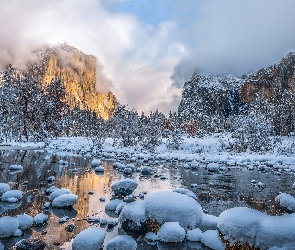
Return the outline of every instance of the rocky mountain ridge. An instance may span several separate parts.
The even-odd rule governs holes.
[[[117,101],[115,95],[110,91],[103,93],[98,93],[96,89],[96,82],[97,66],[96,59],[93,55],[88,55],[81,51],[71,46],[64,44],[58,46],[44,47],[43,49],[36,51],[37,54],[41,61],[32,65],[31,65],[28,71],[31,76],[38,80],[43,87],[48,84],[54,79],[59,78],[61,79],[67,91],[66,102],[70,107],[79,107],[80,109],[84,109],[95,112],[96,114],[104,119],[111,117],[117,106]]]
[[[228,74],[217,75],[202,73],[195,73],[192,77],[190,81],[186,82],[183,89],[181,102],[178,110],[180,119],[185,122],[189,122],[194,119],[200,126],[207,127],[211,124],[223,122],[223,120],[236,115],[245,114],[251,105],[256,105],[258,96],[263,99],[264,104],[259,106],[269,106],[269,110],[276,110],[281,109],[280,113],[284,114],[284,118],[280,118],[280,127],[283,127],[284,119],[288,122],[290,128],[286,129],[287,133],[291,131],[292,118],[295,114],[292,113],[295,108],[293,105],[295,93],[295,53],[290,53],[284,57],[276,64],[266,68],[261,69],[254,73],[240,77],[236,77]],[[266,118],[273,120],[273,123],[276,127],[277,121],[269,114],[265,114],[264,110],[259,110],[264,115],[269,116]],[[283,131],[281,128],[277,130]],[[212,128],[214,131],[214,124]]]

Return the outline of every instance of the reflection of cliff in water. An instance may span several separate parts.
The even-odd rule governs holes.
[[[97,176],[94,172],[85,172],[89,167],[89,158],[82,156],[61,157],[56,155],[52,155],[39,151],[2,151],[0,154],[0,160],[2,167],[0,174],[0,182],[8,182],[12,189],[17,189],[22,190],[24,194],[21,202],[5,205],[0,203],[0,212],[4,216],[16,216],[25,213],[33,216],[42,212],[49,215],[49,220],[46,227],[36,228],[27,232],[25,238],[33,237],[43,239],[47,244],[48,249],[54,249],[59,245],[70,240],[88,225],[86,217],[93,214],[93,202],[90,202],[88,193],[91,189],[96,190],[100,190],[104,193],[110,192],[109,187],[111,182],[112,172],[112,167],[101,176]],[[68,188],[73,193],[78,195],[78,200],[72,209],[62,209],[52,208],[46,211],[43,206],[48,199],[44,193],[47,188],[51,186],[47,181],[49,176],[55,176],[56,180],[53,184],[58,187]],[[21,173],[11,174],[8,167],[13,164],[21,164],[24,168]],[[15,237],[2,240],[6,247],[12,247],[20,238]],[[69,233],[65,230],[65,226],[71,223],[75,223],[75,228],[73,232]],[[69,216],[71,219],[63,225],[59,224],[59,219],[64,216]],[[67,165],[58,165],[59,160],[68,161]],[[17,209],[9,209],[17,206]],[[88,206],[92,204],[92,209]],[[23,183],[27,180],[27,184]]]
[[[88,216],[104,218],[114,220],[111,213],[105,213],[105,205],[112,197],[110,186],[115,181],[126,177],[112,168],[112,162],[102,161],[105,170],[103,175],[98,175],[91,168],[89,163],[93,158],[82,156],[63,156],[41,151],[26,151],[17,150],[13,151],[0,151],[0,182],[8,182],[12,189],[18,189],[24,192],[22,201],[16,204],[0,203],[0,214],[4,215],[15,216],[26,213],[32,216],[42,212],[49,215],[48,225],[40,228],[35,227],[25,234],[24,238],[39,238],[45,241],[48,249],[58,249],[61,245],[67,249],[71,249],[70,241],[81,231],[90,225],[86,220]],[[157,164],[146,163],[153,168],[153,173],[147,177],[138,172],[134,172],[132,176],[139,184],[135,191],[135,195],[147,190],[147,196],[154,192],[183,187],[192,190],[195,194],[204,211],[217,216],[224,210],[237,206],[249,206],[272,215],[283,213],[274,202],[274,197],[278,195],[279,191],[289,193],[294,196],[295,190],[291,190],[293,180],[288,173],[276,174],[271,172],[263,173],[256,170],[250,171],[244,168],[234,166],[221,172],[210,172],[203,166],[195,170],[188,170],[183,168],[184,163],[169,163],[161,162]],[[72,209],[53,209],[45,210],[43,206],[48,199],[44,192],[52,185],[70,189],[72,193],[78,195],[78,200]],[[139,249],[165,249],[171,245],[161,244],[153,247],[139,240]],[[12,237],[7,239],[0,239],[6,248],[12,247],[21,237]],[[113,231],[106,234],[105,244],[122,231],[119,224]],[[21,173],[12,173],[8,171],[11,164],[21,164],[24,168]],[[252,179],[265,184],[265,188],[260,189],[250,184]],[[173,244],[173,249],[185,249],[190,243]],[[76,224],[73,232],[66,232],[65,227],[72,223]],[[64,216],[70,217],[69,221],[64,224],[59,224],[59,219]],[[48,176],[55,176],[55,184],[48,183]],[[106,202],[100,202],[100,197],[104,197]],[[95,191],[93,195],[87,194],[91,190]],[[137,167],[141,166],[142,162],[137,162]],[[58,164],[61,159],[64,164]],[[203,247],[199,249],[207,249]]]

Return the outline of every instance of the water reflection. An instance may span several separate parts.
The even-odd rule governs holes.
[[[100,225],[86,222],[88,217],[97,217],[117,221],[115,213],[105,212],[105,205],[112,197],[110,186],[113,182],[125,178],[123,174],[114,169],[112,161],[103,161],[102,164],[105,170],[103,174],[94,171],[90,165],[92,158],[83,156],[62,156],[41,151],[28,151],[16,150],[14,151],[0,151],[0,182],[9,183],[11,189],[18,189],[25,192],[20,203],[0,203],[0,214],[4,215],[15,216],[26,213],[32,216],[42,212],[49,215],[48,224],[43,227],[35,227],[25,233],[22,238],[38,238],[45,241],[48,249],[71,249],[71,240],[81,231],[89,226],[96,227]],[[278,214],[283,212],[273,200],[279,191],[295,195],[294,190],[290,190],[294,179],[287,173],[277,175],[271,172],[263,173],[256,170],[250,171],[244,168],[236,167],[219,172],[208,172],[202,164],[197,170],[183,169],[184,164],[164,162],[154,165],[137,161],[137,167],[148,164],[152,169],[152,175],[144,175],[139,172],[133,172],[131,177],[138,181],[139,185],[135,192],[136,197],[142,192],[147,192],[147,196],[153,192],[173,189],[179,187],[188,188],[195,192],[204,211],[217,216],[226,209],[237,206],[248,206],[253,207],[269,214]],[[60,209],[54,208],[44,209],[44,205],[48,200],[45,190],[53,185],[62,188],[70,189],[72,193],[79,195],[78,200],[72,209]],[[175,245],[159,243],[153,245],[145,241],[142,236],[134,236],[138,243],[138,249],[208,249],[199,243],[186,242]],[[112,228],[104,227],[107,232],[105,243],[117,235],[125,233],[119,224]],[[14,237],[0,240],[8,248],[12,247],[21,237]],[[24,167],[22,172],[12,174],[8,170],[11,164],[18,164]],[[265,183],[266,187],[262,190],[250,184],[252,179]],[[72,223],[76,224],[73,231],[69,232],[64,229]],[[69,220],[63,224],[59,224],[59,219],[67,215]],[[55,182],[47,182],[50,176],[55,176]],[[93,190],[93,195],[89,194],[89,190]],[[104,197],[105,203],[99,200]]]

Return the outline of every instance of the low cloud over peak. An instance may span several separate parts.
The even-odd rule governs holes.
[[[164,0],[160,7],[154,0],[149,1],[149,14],[151,9],[157,8],[153,15],[146,15],[145,10],[141,4],[142,0],[130,0],[126,1],[118,0],[88,0],[84,1],[74,0],[12,0],[1,3],[0,16],[0,68],[10,62],[22,68],[26,66],[27,61],[32,61],[36,59],[32,51],[43,44],[53,44],[66,42],[88,53],[96,56],[100,62],[101,80],[111,79],[113,86],[106,81],[109,86],[117,95],[120,102],[128,102],[130,107],[146,111],[157,108],[166,112],[170,109],[176,110],[181,88],[186,80],[189,80],[195,68],[202,70],[214,72],[228,72],[236,75],[274,63],[290,51],[295,49],[295,34],[293,30],[295,19],[293,12],[295,8],[295,0],[251,0],[245,1],[227,0],[223,1],[215,0],[205,1],[179,0]]]

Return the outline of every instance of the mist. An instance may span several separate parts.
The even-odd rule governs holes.
[[[32,51],[46,44],[56,44],[65,42],[97,58],[97,89],[104,92],[110,90],[115,93],[120,102],[138,110],[147,112],[157,109],[166,113],[170,110],[176,111],[181,95],[181,89],[185,81],[189,80],[194,70],[207,71],[214,73],[226,72],[238,75],[270,65],[278,61],[290,51],[295,51],[295,34],[292,29],[295,25],[295,16],[292,12],[295,8],[295,0],[249,0],[245,1],[227,0],[223,1],[213,0],[192,1],[188,0],[179,1],[175,0],[166,0],[164,6],[166,11],[161,20],[161,11],[157,12],[157,21],[148,22],[141,18],[140,13],[118,12],[110,10],[109,4],[113,2],[117,5],[134,4],[143,0],[111,0],[87,0],[83,1],[73,0],[11,0],[1,2],[0,17],[0,70],[10,63],[24,70],[30,61],[37,61],[36,56]]]

